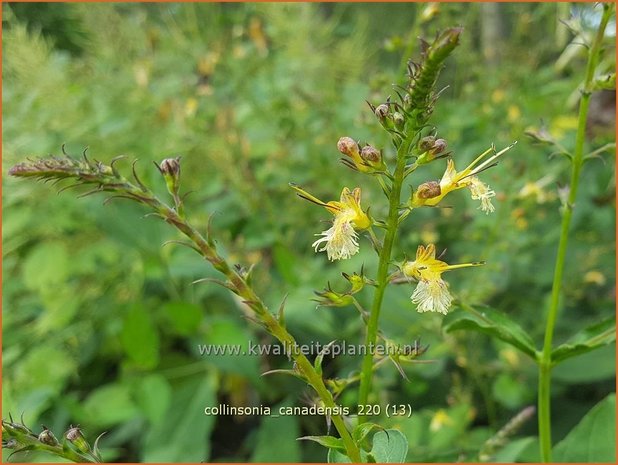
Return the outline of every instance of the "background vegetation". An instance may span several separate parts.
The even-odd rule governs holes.
[[[105,461],[324,461],[321,447],[294,438],[326,432],[321,417],[205,417],[205,405],[301,405],[306,399],[300,381],[282,376],[259,377],[264,370],[288,366],[285,357],[201,357],[197,344],[269,342],[263,333],[240,317],[233,296],[213,285],[189,283],[214,274],[195,253],[175,246],[160,246],[176,234],[129,203],[101,204],[101,198],[74,199],[72,194],[51,195],[50,187],[5,178],[7,168],[25,157],[59,153],[62,143],[77,156],[88,145],[91,157],[107,161],[120,154],[139,159],[140,175],[165,191],[151,162],[181,153],[188,211],[204,229],[210,212],[218,242],[237,263],[256,266],[257,288],[272,307],[288,292],[287,325],[300,342],[342,340],[361,343],[360,324],[354,308],[318,309],[308,299],[327,282],[344,289],[340,273],[377,266],[369,249],[335,266],[309,248],[326,214],[297,199],[287,186],[292,180],[325,199],[335,198],[343,186],[363,186],[364,204],[386,209],[381,193],[338,162],[337,139],[345,134],[391,150],[363,100],[379,102],[402,77],[407,58],[420,53],[416,38],[459,23],[465,27],[464,39],[440,79],[449,86],[437,105],[434,119],[460,166],[493,143],[500,147],[518,139],[519,143],[485,178],[498,194],[497,212],[486,218],[464,195],[448,198],[454,209],[420,210],[404,226],[399,256],[413,254],[419,242],[436,242],[453,263],[483,258],[488,266],[451,278],[453,290],[463,301],[497,308],[528,329],[540,347],[559,231],[559,187],[567,178],[568,162],[525,139],[524,130],[544,124],[565,147],[573,146],[578,86],[583,77],[584,53],[558,19],[584,13],[585,24],[593,28],[596,16],[591,6],[554,4],[5,4],[3,10],[3,416],[23,414],[27,425],[45,424],[57,433],[78,422],[90,440],[108,430],[101,444]],[[383,331],[404,344],[418,339],[431,346],[425,358],[434,362],[408,366],[408,383],[388,364],[377,374],[375,403],[410,402],[416,410],[411,420],[380,418],[379,423],[400,428],[410,440],[409,461],[475,461],[483,442],[523,408],[536,402],[535,365],[506,345],[472,333],[443,334],[440,315],[418,314],[409,301],[411,286],[388,289],[381,320]],[[613,157],[585,164],[566,272],[564,308],[557,329],[556,342],[612,313],[615,305],[615,177]],[[554,441],[560,440],[592,406],[615,390],[615,346],[611,346],[562,364],[554,373]],[[596,95],[588,126],[595,147],[614,140],[615,99],[612,93]],[[538,460],[533,419],[497,460]],[[344,376],[358,366],[359,358],[339,357],[326,365],[326,374]],[[353,389],[339,401],[354,406]],[[21,460],[50,460],[30,454]]]

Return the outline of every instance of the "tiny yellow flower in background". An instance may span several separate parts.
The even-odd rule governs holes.
[[[347,259],[359,252],[357,231],[368,229],[372,223],[370,219],[360,206],[361,196],[361,189],[357,187],[352,191],[344,187],[339,201],[324,202],[295,185],[290,184],[300,197],[324,207],[334,215],[333,226],[317,235],[322,237],[312,244],[316,252],[326,251],[329,260]]]
[[[412,195],[409,204],[412,208],[417,208],[423,206],[436,206],[449,192],[466,187],[470,189],[472,199],[481,201],[480,209],[488,214],[495,210],[490,199],[496,195],[494,191],[487,185],[478,179],[477,174],[495,165],[497,159],[510,149],[514,144],[496,153],[486,160],[482,161],[489,153],[496,151],[493,147],[484,152],[480,155],[462,171],[457,171],[453,160],[449,159],[447,163],[447,167],[439,183],[432,181],[421,184],[418,188]]]
[[[440,409],[436,411],[430,422],[430,431],[435,433],[443,428],[444,426],[448,426],[454,424],[453,420],[444,409]]]
[[[442,279],[441,273],[455,269],[483,265],[485,262],[475,262],[462,264],[450,265],[440,260],[436,259],[436,251],[434,243],[426,246],[420,245],[417,250],[415,261],[405,261],[401,268],[405,277],[416,279],[418,283],[411,297],[412,302],[417,305],[418,312],[425,312],[429,311],[447,314],[452,304],[452,297],[449,291],[447,282]]]

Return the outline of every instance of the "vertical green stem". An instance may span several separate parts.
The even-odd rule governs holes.
[[[546,325],[543,349],[539,362],[538,426],[539,430],[541,458],[543,462],[551,462],[551,407],[550,403],[551,393],[551,376],[552,362],[551,357],[553,334],[559,308],[561,289],[572,214],[576,199],[580,175],[584,160],[583,156],[586,133],[586,125],[592,85],[606,26],[611,16],[613,9],[611,4],[603,4],[604,12],[589,53],[579,110],[578,125],[571,174],[570,188],[562,219],[561,231],[555,267],[550,305]]]
[[[388,269],[391,258],[392,249],[395,239],[398,225],[401,190],[404,177],[406,158],[412,138],[408,136],[400,145],[397,152],[397,162],[393,177],[392,187],[389,198],[389,209],[387,221],[387,228],[382,248],[380,252],[377,279],[377,286],[374,296],[367,328],[365,343],[366,352],[363,359],[360,378],[359,399],[359,405],[367,405],[369,396],[373,372],[373,352],[377,339],[379,316],[386,287],[388,283]],[[359,416],[359,422],[365,421],[365,416]]]

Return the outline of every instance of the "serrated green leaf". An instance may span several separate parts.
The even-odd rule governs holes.
[[[442,327],[447,332],[451,332],[457,330],[470,330],[480,332],[499,339],[513,346],[532,358],[536,360],[537,352],[534,343],[526,331],[502,313],[488,308],[478,310],[466,305],[462,305],[462,310],[457,310],[451,313],[444,318]]]
[[[567,342],[556,347],[552,352],[552,361],[555,365],[569,358],[586,353],[616,341],[616,324],[615,315],[600,322],[586,328],[577,333]]]
[[[579,462],[594,463],[607,462],[616,463],[616,399],[615,394],[611,394],[591,409],[584,417],[569,433],[565,438],[554,447],[553,458],[555,462]]]

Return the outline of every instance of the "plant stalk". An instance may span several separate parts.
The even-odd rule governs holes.
[[[391,258],[392,250],[398,227],[401,190],[403,184],[407,153],[413,137],[408,136],[400,145],[397,152],[397,162],[393,177],[392,187],[389,198],[389,209],[387,221],[387,228],[383,245],[380,251],[377,278],[377,284],[367,326],[365,342],[366,351],[363,358],[360,379],[359,398],[358,405],[367,405],[371,388],[373,372],[373,353],[371,348],[375,348],[377,338],[379,318],[384,295],[388,282],[388,269]],[[358,419],[359,423],[365,422],[367,417],[359,415]]]
[[[332,394],[326,387],[321,376],[316,371],[305,355],[292,349],[298,345],[294,338],[269,310],[244,279],[226,262],[197,230],[177,214],[176,211],[160,203],[156,208],[161,215],[165,217],[166,221],[175,226],[196,245],[200,252],[216,269],[227,277],[234,291],[252,308],[261,324],[265,327],[267,331],[283,343],[295,362],[296,367],[300,373],[313,388],[327,408],[332,408],[336,407]],[[332,420],[345,446],[347,454],[354,463],[362,462],[359,449],[353,440],[341,416],[333,415]]]
[[[602,19],[589,52],[585,78],[579,108],[578,123],[574,153],[572,163],[570,187],[567,201],[564,206],[559,243],[555,266],[550,304],[546,324],[543,349],[539,361],[538,423],[541,458],[542,462],[551,462],[552,457],[551,450],[552,445],[551,436],[551,378],[552,362],[551,357],[553,336],[559,308],[561,290],[569,236],[569,231],[576,199],[581,171],[584,160],[584,147],[586,135],[586,125],[594,76],[605,31],[613,10],[613,5],[605,2]]]

